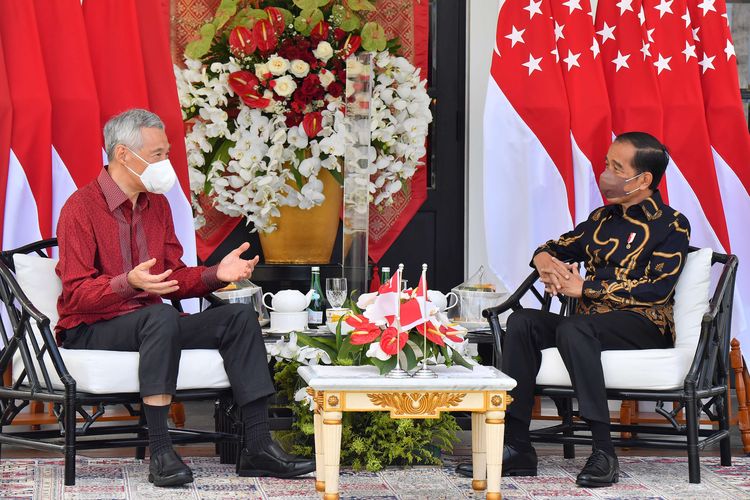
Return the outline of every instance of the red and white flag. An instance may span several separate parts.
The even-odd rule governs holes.
[[[7,81],[13,108],[10,155],[4,208],[3,249],[10,249],[52,236],[52,165],[51,142],[51,106],[47,85],[46,75],[40,46],[34,6],[31,2],[6,2],[0,2],[0,34],[5,61]]]
[[[548,0],[506,0],[501,2],[492,53],[492,59],[484,115],[484,173],[485,229],[490,267],[509,288],[514,288],[526,277],[529,256],[539,244],[572,228],[575,215],[574,178],[570,137],[571,127],[568,101],[560,67],[557,61],[554,27]]]
[[[413,292],[411,298],[401,305],[401,325],[402,331],[407,331],[417,326],[429,322],[429,314],[427,299],[427,290],[426,269],[423,269],[417,288]]]
[[[190,201],[190,188],[185,143],[184,127],[170,51],[168,10],[164,9],[162,3],[151,0],[136,0],[137,13],[148,95],[150,109],[163,120],[170,143],[170,160],[177,174],[178,182],[166,195],[170,203],[175,231],[184,251],[182,259],[189,267],[197,264],[195,229]]]
[[[384,317],[391,326],[398,314],[400,300],[401,270],[397,269],[388,282],[380,286],[378,290],[378,294],[372,306],[364,314],[369,320],[374,321]]]
[[[696,59],[699,63],[704,104],[715,169],[722,198],[732,252],[738,256],[740,264],[738,271],[732,334],[739,338],[743,345],[750,341],[750,327],[746,311],[750,311],[750,232],[746,216],[750,211],[750,139],[738,85],[737,59],[727,21],[726,5],[724,0],[690,0],[688,4],[696,49]]]
[[[598,187],[598,177],[604,169],[604,159],[612,139],[612,126],[609,102],[598,43],[595,36],[591,8],[589,0],[574,1],[550,0],[554,24],[554,33],[557,49],[555,56],[561,67],[569,105],[571,121],[571,137],[575,183],[575,222],[579,223],[586,219],[591,211],[604,203]]]
[[[703,95],[699,75],[700,69],[686,0],[644,0],[643,7],[645,14],[647,34],[652,42],[650,61],[656,73],[661,95],[664,116],[663,139],[673,161],[665,171],[670,195],[670,205],[684,214],[691,223],[691,241],[693,245],[729,251],[730,247],[723,208],[711,151],[703,103]]]
[[[34,4],[37,20],[39,41],[41,45],[52,108],[52,202],[53,232],[56,227],[60,210],[67,199],[78,187],[82,187],[96,177],[101,169],[102,149],[102,132],[99,126],[99,107],[81,7],[79,0],[59,0],[54,2],[35,0]]]
[[[5,200],[8,175],[8,169],[10,157],[11,134],[12,120],[12,104],[6,76],[7,74],[3,50],[2,37],[0,35],[0,248],[4,249],[2,242]]]

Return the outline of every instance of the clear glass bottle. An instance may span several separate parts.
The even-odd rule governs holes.
[[[320,282],[320,268],[317,266],[313,266],[312,271],[310,289],[313,292],[308,309],[308,326],[311,328],[316,328],[324,323],[325,311],[325,301]]]

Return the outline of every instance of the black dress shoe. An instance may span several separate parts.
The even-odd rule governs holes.
[[[607,487],[619,481],[619,465],[617,457],[600,450],[595,450],[587,461],[584,467],[579,474],[576,482],[579,486],[590,487]]]
[[[186,465],[175,451],[171,449],[170,450],[151,456],[150,460],[148,480],[156,486],[162,487],[177,486],[193,482],[193,475],[191,469]]]
[[[313,472],[316,468],[315,460],[301,458],[287,453],[273,440],[266,447],[256,450],[242,449],[237,464],[237,475],[244,477],[265,477],[290,478]]]
[[[534,448],[530,447],[526,450],[520,450],[513,445],[507,443],[503,448],[502,476],[537,476],[537,471],[538,459]],[[456,468],[456,473],[463,476],[473,478],[473,467],[471,463],[461,463]]]

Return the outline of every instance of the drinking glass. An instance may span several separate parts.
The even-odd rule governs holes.
[[[347,296],[347,282],[346,278],[326,278],[326,297],[333,308],[341,308],[346,300]]]

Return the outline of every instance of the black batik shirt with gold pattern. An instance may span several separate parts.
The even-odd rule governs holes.
[[[657,190],[652,196],[638,204],[631,206],[624,212],[622,205],[610,205],[599,208],[573,230],[539,247],[535,253],[546,251],[565,262],[584,262],[586,274],[578,310],[582,314],[592,314],[618,310],[630,310],[646,316],[666,335],[674,337],[673,302],[674,289],[685,262],[689,245],[690,225],[685,216],[663,203]]]

